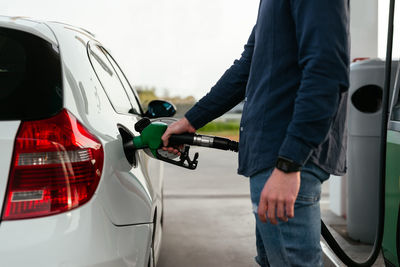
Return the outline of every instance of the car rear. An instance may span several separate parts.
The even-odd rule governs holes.
[[[62,65],[61,56],[54,37],[44,38],[51,32],[44,24],[27,21],[18,26],[12,21],[5,22],[0,20],[0,202],[1,211],[0,234],[0,266],[143,266],[147,264],[148,252],[145,246],[135,246],[135,242],[141,241],[145,244],[149,241],[150,226],[145,224],[121,227],[113,225],[96,199],[96,191],[102,177],[104,154],[102,142],[85,127],[63,104]],[[41,32],[38,28],[45,29],[46,33]],[[136,251],[131,251],[134,246]]]

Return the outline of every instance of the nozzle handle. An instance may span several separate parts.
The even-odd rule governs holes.
[[[213,147],[219,149],[226,150],[230,150],[236,152],[240,151],[239,150],[239,143],[235,141],[230,140],[230,139],[218,137],[214,137]]]
[[[169,139],[169,145],[173,146],[176,145],[181,145],[185,144],[189,145],[193,145],[195,134],[191,133],[186,133],[182,134],[172,134]]]
[[[213,136],[193,134],[194,133],[185,133],[183,134],[175,135],[171,135],[169,139],[169,145],[173,146],[186,144],[188,145],[192,145],[206,147],[214,148],[224,150],[230,150],[235,152],[239,152],[239,147],[238,142],[225,138]]]

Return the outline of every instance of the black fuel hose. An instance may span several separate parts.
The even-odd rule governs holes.
[[[332,235],[327,227],[321,219],[321,231],[322,235],[330,247],[342,262],[348,266],[372,266],[376,261],[377,257],[378,257],[382,246],[384,227],[385,201],[385,188],[386,166],[386,150],[387,134],[389,114],[390,113],[389,106],[391,79],[392,61],[393,39],[395,0],[391,0],[390,3],[389,24],[388,29],[387,50],[385,72],[385,84],[383,92],[382,105],[382,119],[381,132],[380,155],[380,172],[378,194],[379,195],[378,202],[379,209],[375,240],[373,245],[373,249],[367,259],[362,262],[358,262],[351,258],[340,246]]]
[[[238,142],[225,138],[213,136],[195,134],[191,133],[186,133],[184,134],[174,134],[170,136],[169,141],[169,145],[175,146],[184,144],[211,148],[223,150],[228,150],[236,152],[240,151],[239,150],[239,146]]]

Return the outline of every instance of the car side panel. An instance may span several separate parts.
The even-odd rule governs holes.
[[[128,225],[152,222],[155,207],[160,204],[161,195],[160,190],[161,186],[159,170],[152,173],[155,169],[159,169],[159,165],[140,152],[136,155],[140,158],[138,166],[133,168],[125,157],[123,150],[121,136],[118,130],[118,124],[123,125],[137,135],[133,127],[138,118],[132,115],[117,114],[112,107],[89,62],[86,49],[87,42],[92,39],[78,31],[60,24],[50,24],[59,42],[63,66],[64,106],[74,114],[87,128],[101,140],[104,146],[105,154],[103,173],[96,195],[107,213],[114,225]],[[150,173],[146,168],[151,168]]]

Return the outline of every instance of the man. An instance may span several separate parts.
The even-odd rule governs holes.
[[[345,173],[345,157],[346,149],[345,126],[349,63],[348,27],[349,13],[348,0],[261,0],[257,22],[245,47],[242,57],[233,64],[206,96],[201,99],[183,118],[169,127],[163,137],[164,145],[167,147],[169,135],[194,131],[232,108],[244,99],[245,103],[240,128],[239,168],[237,173],[250,177],[250,190],[256,221],[256,235],[257,255],[256,260],[260,266],[322,266],[322,255],[320,245],[320,213],[319,204],[321,184],[330,174],[341,175]],[[164,148],[172,152],[177,152],[174,148]]]

